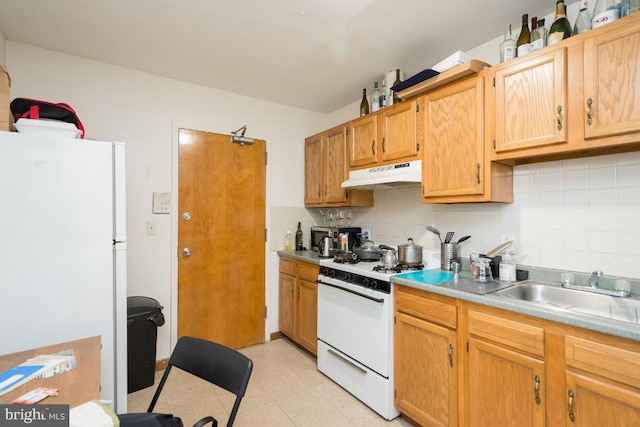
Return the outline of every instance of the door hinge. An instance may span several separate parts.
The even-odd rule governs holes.
[[[493,143],[493,148],[495,151],[496,147],[496,141],[494,138]]]
[[[267,319],[268,309],[268,308],[265,304],[265,319]]]
[[[419,105],[417,102],[416,107],[416,112],[419,112]]]
[[[492,79],[492,84],[494,88],[496,85],[496,80],[494,76]]]
[[[420,144],[418,143],[416,143],[416,151],[419,152],[420,148]]]
[[[265,166],[268,165],[268,152],[265,151]]]
[[[268,230],[269,229],[265,228],[265,242],[269,241],[268,240]]]
[[[469,343],[467,340],[466,345],[466,351],[469,352]]]

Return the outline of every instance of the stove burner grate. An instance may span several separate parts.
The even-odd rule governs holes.
[[[373,267],[373,271],[384,273],[401,273],[405,271],[424,270],[424,265],[414,265],[398,264],[393,267],[386,267],[383,265],[378,265]]]

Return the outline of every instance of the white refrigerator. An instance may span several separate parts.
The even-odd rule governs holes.
[[[69,139],[12,132],[0,132],[0,293],[0,355],[97,335],[101,336],[101,400],[108,402],[119,413],[126,412],[127,386],[127,327],[125,151],[125,144],[76,139]]]

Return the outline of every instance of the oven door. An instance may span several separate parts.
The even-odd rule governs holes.
[[[389,378],[392,368],[391,364],[392,338],[391,330],[392,326],[392,304],[391,295],[320,275],[318,282],[318,339],[384,377]]]

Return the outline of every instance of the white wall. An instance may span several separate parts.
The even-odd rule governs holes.
[[[269,162],[267,169],[267,226],[273,220],[280,227],[295,228],[297,220],[304,220],[307,228],[311,220],[294,216],[286,223],[276,216],[290,211],[307,213],[303,208],[303,139],[327,127],[325,115],[229,93],[41,49],[9,41],[7,53],[8,67],[13,78],[12,97],[29,97],[70,104],[77,112],[85,127],[87,138],[127,142],[128,264],[129,295],[143,295],[155,298],[166,307],[167,323],[175,328],[175,317],[171,314],[173,266],[172,233],[173,215],[153,215],[151,211],[152,192],[172,192],[173,133],[176,124],[225,134],[248,124],[247,136],[266,139]],[[267,291],[270,316],[266,327],[267,331],[277,331],[277,255],[270,250],[280,249],[282,238],[279,230],[273,238],[278,245],[268,243],[267,264]],[[170,355],[170,328],[166,326],[158,330],[158,359]],[[157,236],[147,236],[145,226],[147,220],[157,221]]]
[[[6,56],[7,42],[6,37],[3,31],[1,29],[0,32],[0,64],[5,64],[6,62]]]

